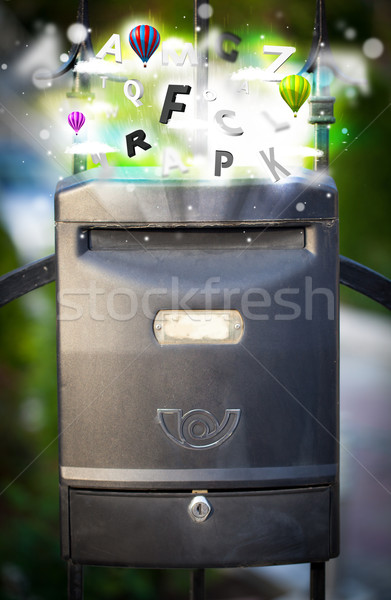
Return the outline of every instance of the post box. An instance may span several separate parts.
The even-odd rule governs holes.
[[[337,190],[332,178],[304,170],[274,184],[263,181],[232,180],[227,185],[146,177],[141,169],[116,169],[109,179],[94,179],[94,170],[61,181],[56,192],[56,233],[58,337],[58,380],[62,556],[77,564],[167,568],[229,567],[323,561],[338,554],[338,286],[339,282]]]

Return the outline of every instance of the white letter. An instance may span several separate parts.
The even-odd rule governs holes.
[[[270,158],[267,157],[264,151],[260,151],[260,154],[272,174],[275,178],[275,183],[281,179],[277,173],[277,168],[286,176],[290,176],[290,172],[286,169],[279,163],[275,160],[274,153],[274,147],[269,149]]]
[[[92,163],[96,165],[100,164],[102,167],[106,168],[110,167],[109,166],[106,153],[99,153],[95,154],[91,154]]]
[[[162,176],[167,177],[172,169],[179,169],[183,174],[189,171],[182,162],[178,154],[174,149],[170,148],[165,148],[163,156],[163,163]]]
[[[124,93],[127,98],[137,107],[144,105],[139,99],[143,96],[144,92],[144,88],[142,83],[138,80],[127,80],[124,85]],[[135,93],[133,96],[129,91],[129,87],[134,85],[135,89]]]
[[[231,128],[226,125],[223,121],[224,117],[228,117],[235,118],[235,112],[228,110],[221,110],[216,113],[215,118],[216,123],[220,126],[227,135],[234,136],[241,136],[244,132],[242,128]]]
[[[211,102],[215,101],[217,98],[217,97],[214,91],[210,90],[206,90],[203,92],[203,96],[206,101]]]
[[[105,110],[106,116],[108,119],[112,117],[116,118],[118,111],[118,107],[116,107],[109,105]]]
[[[270,77],[265,78],[264,81],[276,82],[280,82],[283,78],[283,76],[273,75],[290,57],[290,56],[296,52],[296,47],[278,46],[273,46],[265,45],[263,49],[264,54],[271,55],[276,54],[281,55],[263,72],[266,74],[270,74]]]
[[[237,91],[239,94],[242,90],[243,91],[247,94],[249,94],[249,85],[248,81],[243,81],[241,85],[238,89]]]
[[[197,66],[198,62],[197,55],[191,43],[185,43],[180,57],[173,48],[169,46],[167,42],[162,42],[162,65],[167,66],[169,63],[169,58],[171,58],[176,66],[183,66],[186,58],[188,55],[190,62],[191,66]]]
[[[120,34],[113,34],[110,38],[96,55],[96,58],[103,59],[107,54],[115,56],[115,61],[118,63],[122,63],[122,59],[120,38]],[[114,44],[114,49],[113,47]]]

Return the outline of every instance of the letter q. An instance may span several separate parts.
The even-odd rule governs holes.
[[[127,98],[137,107],[144,105],[140,100],[144,94],[144,88],[142,83],[138,80],[131,80],[126,81],[124,85],[124,93]],[[135,93],[133,95],[131,92],[132,85],[135,89]]]

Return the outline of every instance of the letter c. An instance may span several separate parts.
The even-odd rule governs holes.
[[[234,111],[224,109],[217,112],[215,116],[215,120],[217,124],[221,127],[226,134],[232,136],[241,136],[244,132],[242,128],[231,128],[226,125],[223,121],[224,117],[229,117],[234,118],[236,114]]]

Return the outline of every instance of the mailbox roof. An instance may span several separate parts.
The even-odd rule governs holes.
[[[57,186],[55,203],[56,221],[90,223],[128,223],[144,225],[175,224],[253,223],[275,221],[285,222],[330,219],[337,217],[337,189],[332,178],[321,173],[303,169],[275,183],[269,181],[253,179],[211,180],[174,179],[161,177],[161,169],[149,168],[147,174],[143,168],[111,168],[109,176],[100,168],[78,174],[63,180]]]

